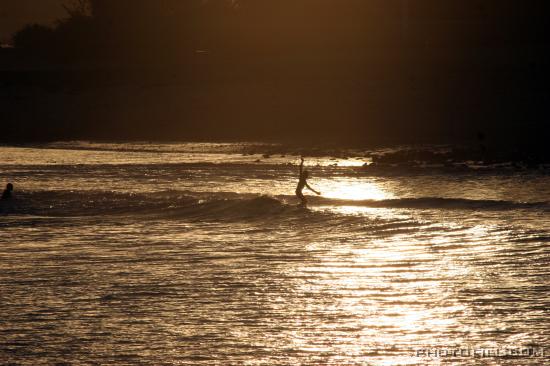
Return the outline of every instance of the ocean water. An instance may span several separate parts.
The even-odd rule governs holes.
[[[545,170],[417,169],[369,170],[369,152],[349,151],[343,159],[318,153],[306,160],[311,185],[323,192],[321,197],[310,196],[308,209],[299,208],[293,195],[297,180],[297,156],[290,153],[263,155],[274,146],[258,144],[120,144],[74,142],[20,147],[0,146],[0,182],[14,182],[14,201],[0,203],[0,364],[153,365],[543,365],[550,361],[550,175]],[[546,350],[545,356],[480,355],[479,350]],[[425,355],[423,350],[476,349],[475,356]]]

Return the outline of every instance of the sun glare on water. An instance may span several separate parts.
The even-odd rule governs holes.
[[[361,181],[339,181],[337,182],[327,182],[324,187],[320,187],[323,197],[334,199],[351,200],[381,200],[393,198],[391,194],[380,187],[377,183]]]

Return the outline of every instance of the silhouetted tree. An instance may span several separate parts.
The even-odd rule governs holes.
[[[70,17],[75,18],[77,18],[85,16],[89,16],[91,13],[91,4],[89,0],[73,0],[73,1],[70,5],[64,4],[63,5],[64,8]]]
[[[18,48],[27,49],[31,50],[34,49],[40,49],[48,47],[52,42],[54,33],[54,29],[50,27],[42,25],[35,24],[31,24],[26,26],[22,29],[14,34],[13,39],[14,46]]]

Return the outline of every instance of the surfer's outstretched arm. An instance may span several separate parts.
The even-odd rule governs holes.
[[[301,162],[299,168],[299,172],[301,178],[303,171],[304,159],[305,158],[301,157]]]
[[[305,186],[310,190],[318,195],[321,195],[321,192],[317,191],[310,186],[308,185],[310,184],[306,183]]]

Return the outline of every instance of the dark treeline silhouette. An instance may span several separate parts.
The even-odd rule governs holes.
[[[532,144],[548,135],[548,59],[544,54],[549,42],[544,36],[549,13],[546,1],[478,0],[237,0],[88,0],[67,4],[67,16],[54,26],[28,25],[13,36],[13,50],[3,50],[0,107],[8,127],[3,128],[2,140],[92,138],[115,139],[224,139],[333,140],[360,143],[409,142],[442,142],[475,139],[480,131],[490,140]]]

